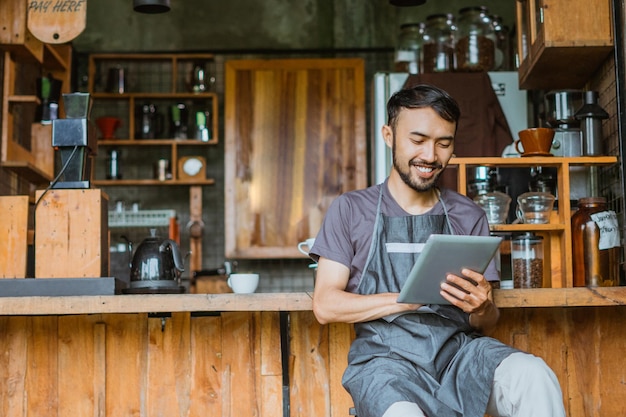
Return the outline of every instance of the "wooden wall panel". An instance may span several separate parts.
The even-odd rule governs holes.
[[[0,317],[0,416],[5,417],[38,417],[44,415],[73,415],[103,417],[234,417],[245,415],[260,417],[282,417],[282,369],[278,312],[231,312],[219,316],[193,317],[188,313],[177,313],[163,320],[143,314],[122,314],[31,317],[27,316]],[[503,309],[501,321],[493,336],[542,357],[554,370],[562,386],[568,417],[610,417],[626,414],[626,369],[623,365],[624,329],[626,325],[626,306],[613,307]],[[290,417],[345,417],[352,401],[341,385],[349,344],[354,335],[352,326],[346,324],[318,325],[311,311],[290,312],[290,389]]]
[[[344,192],[365,187],[367,183],[366,171],[365,96],[364,64],[361,59],[278,59],[274,60],[232,60],[225,63],[225,152],[226,256],[233,258],[294,258],[303,256],[296,250],[296,244],[316,234],[328,206],[335,197]]]

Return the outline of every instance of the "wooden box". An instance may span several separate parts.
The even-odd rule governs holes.
[[[28,222],[29,202],[28,196],[0,196],[0,203],[0,234],[6,242],[0,250],[0,278],[25,278],[27,269]]]
[[[516,1],[516,20],[518,43],[518,54],[521,60],[519,67],[519,84],[521,89],[580,89],[613,51],[613,39],[611,2],[607,0],[544,0],[540,2],[534,1]]]
[[[35,278],[91,278],[109,276],[108,214],[108,196],[100,189],[53,189],[46,192],[35,211]],[[44,190],[40,190],[36,194],[38,200]]]

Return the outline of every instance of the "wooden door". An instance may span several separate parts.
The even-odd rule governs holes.
[[[225,253],[227,258],[294,258],[304,256],[296,250],[297,243],[316,235],[326,210],[332,200],[344,192],[366,187],[366,150],[364,62],[360,59],[286,59],[282,60],[235,60],[226,62],[225,119]]]

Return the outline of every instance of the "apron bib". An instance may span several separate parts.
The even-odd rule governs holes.
[[[426,305],[414,312],[400,313],[369,322],[354,324],[356,337],[350,348],[347,368],[342,382],[354,400],[359,417],[380,417],[390,405],[401,400],[417,403],[427,416],[440,417],[483,417],[490,394],[494,371],[501,361],[516,350],[492,338],[482,337],[469,325],[469,315],[456,307],[447,305]],[[381,212],[383,191],[387,187],[381,186],[372,242],[357,292],[361,294],[399,292],[420,253],[424,243],[431,234],[452,234],[453,230],[449,222],[444,201],[440,199],[445,214],[390,217]]]

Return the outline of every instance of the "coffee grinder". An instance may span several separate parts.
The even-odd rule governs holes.
[[[576,119],[575,114],[582,107],[584,94],[582,90],[563,90],[547,92],[545,96],[545,108],[546,124],[555,130],[555,134],[552,145],[551,152],[554,156],[569,157],[578,157],[583,155],[582,132],[580,128],[580,121]],[[589,195],[588,178],[588,168],[580,166],[581,167],[570,167],[570,201],[575,204],[581,198]]]
[[[95,156],[97,152],[97,145],[94,129],[90,122],[91,98],[88,93],[72,93],[63,95],[66,118],[52,120],[52,147],[59,152],[61,169],[55,176],[55,181],[51,184],[51,188],[64,189],[85,189],[90,188],[91,164],[88,158]]]

